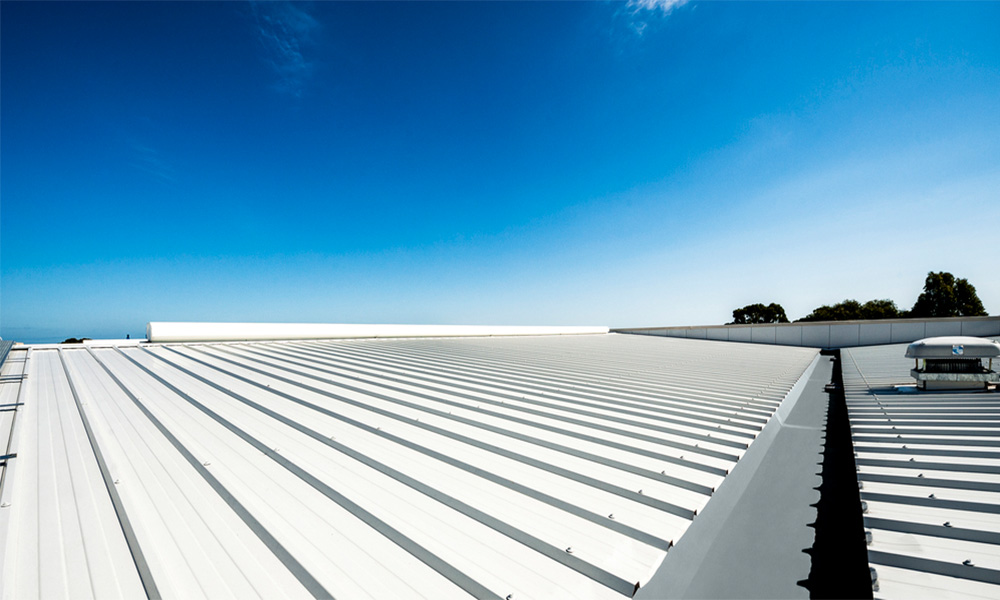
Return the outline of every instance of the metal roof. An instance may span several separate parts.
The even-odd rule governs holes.
[[[913,360],[905,357],[906,345],[842,349],[845,394],[850,416],[862,500],[866,505],[865,524],[871,535],[868,560],[877,573],[879,585],[876,597],[1000,598],[1000,395],[994,392],[917,392],[908,373]]]
[[[406,339],[14,348],[3,367],[0,403],[17,409],[0,412],[0,439],[9,449],[0,496],[0,554],[3,598],[60,597],[478,597],[621,597],[648,580],[816,356],[816,350],[608,334],[566,336]]]

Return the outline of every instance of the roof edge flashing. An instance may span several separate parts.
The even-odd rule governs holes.
[[[814,443],[824,426],[826,394],[823,385],[832,378],[833,367],[818,350],[813,359],[786,394],[778,408],[685,532],[665,556],[656,572],[638,591],[634,598],[646,599],[701,597],[710,598],[741,597],[787,597],[787,574],[795,568],[783,562],[783,568],[768,570],[759,567],[779,556],[783,560],[794,555],[802,575],[808,575],[810,559],[799,549],[815,535],[806,524],[814,519],[815,509],[810,503],[800,501],[804,489],[811,499],[819,476],[815,476],[815,458],[823,450]],[[766,532],[782,531],[777,537],[759,536],[760,530],[745,530],[746,523],[740,524],[742,511],[752,511],[748,506],[768,502],[768,514],[797,514],[782,524],[765,518],[760,524]],[[782,473],[782,480],[773,479],[771,485],[761,485],[757,475],[776,461],[781,467],[772,469],[764,478],[775,477],[775,471]],[[736,538],[755,548],[756,553],[752,558],[742,551],[728,552]],[[726,578],[715,577],[723,568],[740,574]],[[804,482],[796,488],[787,486],[788,481]],[[822,409],[818,411],[814,405],[818,398]],[[772,494],[767,489],[780,490]]]
[[[389,324],[318,324],[296,323],[219,323],[197,322],[148,322],[146,328],[146,337],[149,342],[216,342],[367,338],[504,336],[606,334],[611,330],[607,327],[595,326],[501,326],[479,325],[411,325]]]

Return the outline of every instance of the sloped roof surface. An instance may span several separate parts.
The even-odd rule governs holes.
[[[905,357],[906,345],[843,349],[843,375],[863,501],[867,504],[866,527],[872,533],[868,560],[878,573],[879,587],[876,598],[1000,598],[1000,393],[980,391],[917,392],[911,388],[902,394],[896,386],[914,384],[908,373],[914,361]]]
[[[522,338],[404,339],[46,348],[13,351],[3,371],[29,374],[18,384],[16,421],[0,434],[15,452],[0,493],[0,551],[3,597],[341,597],[623,597],[648,579],[752,441],[817,353],[813,350],[608,334]]]

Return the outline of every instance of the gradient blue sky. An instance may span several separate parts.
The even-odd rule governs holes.
[[[25,341],[142,335],[149,320],[516,324],[672,325],[725,323],[734,308],[753,302],[780,302],[793,319],[845,298],[891,298],[904,309],[912,305],[929,270],[947,270],[974,283],[990,314],[1000,313],[1000,3],[762,3],[744,2],[358,3],[4,3],[0,14],[0,336]]]

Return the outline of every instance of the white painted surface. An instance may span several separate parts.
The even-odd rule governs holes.
[[[423,325],[365,324],[248,323],[149,322],[146,329],[148,341],[154,342],[266,341],[352,338],[439,337],[600,334],[609,332],[608,327],[508,326]]]
[[[624,593],[585,574],[592,567],[628,585],[646,581],[664,558],[663,546],[682,537],[692,520],[664,508],[699,511],[815,356],[815,350],[611,335],[353,340],[33,349],[17,478],[8,483],[15,502],[5,510],[11,527],[0,543],[7,550],[0,593],[5,598],[142,597],[139,579],[97,467],[59,359],[62,355],[152,574],[163,596],[188,598],[307,597],[309,591],[233,507],[237,502],[329,593],[340,598],[464,598],[471,595],[430,564],[425,554],[407,550],[305,479],[314,478],[500,598],[621,598]],[[155,418],[198,463],[197,469],[155,425]],[[198,468],[210,474],[233,500],[223,497]],[[268,453],[250,445],[236,430],[262,443]],[[220,423],[193,402],[230,424]]]
[[[995,341],[976,337],[964,336],[943,336],[922,339],[909,344],[906,349],[905,356],[909,358],[966,359],[1000,357],[1000,343]]]
[[[905,357],[905,345],[842,350],[845,391],[862,488],[861,496],[869,508],[864,520],[874,539],[869,547],[869,561],[879,574],[880,586],[875,598],[1000,598],[1000,455],[1000,394],[985,392],[897,392],[895,386],[907,383],[913,359]],[[974,531],[987,541],[954,539],[955,531]],[[932,562],[903,564],[909,559],[921,559]],[[983,576],[994,581],[976,580]]]
[[[704,339],[825,348],[882,345],[914,341],[925,337],[950,335],[988,337],[1000,335],[1000,316],[984,317],[962,317],[927,319],[905,319],[823,322],[802,322],[779,324],[730,325],[686,327],[619,328],[615,332],[694,339]]]

